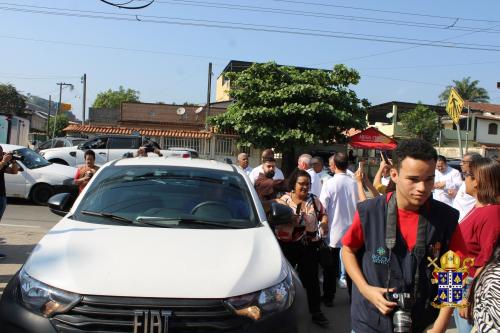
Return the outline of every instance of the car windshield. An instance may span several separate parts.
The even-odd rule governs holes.
[[[42,157],[42,156],[28,148],[22,148],[24,149],[19,149],[13,152],[15,153],[15,154],[20,156],[21,160],[25,167],[29,169],[34,169],[44,167],[51,164],[46,160]]]
[[[236,173],[208,169],[166,166],[111,166],[102,170],[91,184],[72,218],[81,221],[94,223],[123,224],[140,227],[191,228],[252,228],[260,225],[250,192],[243,177]]]

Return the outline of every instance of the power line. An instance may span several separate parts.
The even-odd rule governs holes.
[[[486,61],[484,62],[478,62],[460,63],[446,64],[414,65],[404,66],[382,67],[367,67],[363,68],[363,67],[359,68],[359,70],[381,70],[404,69],[408,69],[431,68],[452,67],[459,66],[482,65],[489,64],[493,64],[500,63],[500,61]]]
[[[364,11],[373,12],[404,15],[444,19],[455,20],[457,17],[436,15],[416,13],[414,12],[407,12],[399,11],[383,10],[370,8],[356,7],[352,6],[336,5],[327,3],[315,2],[300,1],[294,0],[269,0],[271,1],[283,3],[301,4],[302,5],[327,7],[348,9]],[[483,22],[488,23],[500,23],[500,20],[480,19],[462,17],[458,17],[459,21],[460,20],[467,21]]]
[[[292,10],[288,9],[257,6],[243,5],[215,2],[184,0],[171,0],[169,1],[158,1],[159,4],[171,4],[183,6],[189,6],[207,8],[215,8],[249,12],[270,13],[285,15],[302,16],[329,19],[343,20],[348,21],[356,21],[368,23],[402,26],[434,29],[447,30],[469,31],[476,30],[477,27],[460,26],[449,22],[442,24],[423,22],[410,21],[371,17],[327,13],[297,10]],[[495,30],[493,31],[488,31],[488,33],[500,33],[500,30]],[[458,19],[454,18],[452,19],[455,21]]]
[[[174,17],[165,17],[141,15],[140,22],[194,26],[235,30],[265,32],[296,35],[346,39],[377,42],[424,46],[442,47],[449,48],[500,52],[500,45],[494,45],[471,43],[446,43],[442,41],[425,40],[392,36],[374,35],[313,29],[298,28],[294,27],[249,24],[238,22],[218,21],[194,19],[189,19]],[[55,8],[54,9],[58,11],[28,9],[7,7],[0,7],[0,10],[5,10],[18,12],[72,17],[127,21],[138,21],[137,15],[119,14],[89,11]],[[106,15],[107,16],[86,14],[80,13],[97,13]],[[156,19],[148,19],[149,16]],[[165,19],[159,20],[155,18],[163,18]],[[121,15],[119,18],[115,15]]]

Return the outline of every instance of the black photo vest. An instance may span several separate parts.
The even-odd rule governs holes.
[[[396,235],[396,244],[393,250],[390,262],[388,250],[385,243],[386,229],[387,199],[385,195],[357,204],[362,227],[364,240],[364,247],[358,250],[358,257],[363,274],[369,285],[386,288],[388,273],[388,265],[390,265],[391,273],[389,288],[395,288],[399,292],[407,292],[413,294],[417,261],[415,255],[409,250],[398,228]],[[427,257],[439,257],[448,250],[449,243],[458,221],[459,212],[451,207],[445,204],[430,198],[424,205],[423,211],[429,222],[426,233],[425,243],[426,251],[425,255],[420,262],[418,296],[412,311],[413,333],[420,332],[434,321],[439,311],[429,304],[437,294],[437,286],[430,283],[433,267],[427,267],[428,263]],[[352,328],[355,333],[382,332],[392,332],[392,315],[386,317],[380,313],[377,308],[362,296],[356,286],[353,285],[351,310]]]

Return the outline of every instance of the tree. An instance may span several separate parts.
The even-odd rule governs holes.
[[[13,85],[9,84],[0,84],[0,112],[15,115],[23,115],[24,111],[25,111],[26,105],[24,97],[19,93]]]
[[[406,132],[410,134],[413,137],[424,139],[430,143],[435,143],[440,128],[438,115],[432,110],[425,106],[419,101],[417,105],[413,110],[401,114],[400,118],[402,125]]]
[[[56,116],[57,117],[52,117],[49,119],[49,123],[48,127],[49,131],[49,136],[52,136],[54,129],[54,124],[55,126],[55,137],[65,136],[63,135],[65,134],[63,130],[63,129],[67,127],[69,123],[68,117],[65,113],[61,113]]]
[[[439,96],[442,105],[445,105],[447,103],[450,93],[452,86],[456,90],[463,99],[468,101],[475,102],[485,103],[489,102],[489,96],[487,90],[479,86],[478,88],[479,80],[471,81],[471,77],[466,77],[459,81],[457,80],[453,80],[454,85],[449,85]]]
[[[125,90],[124,86],[120,86],[118,90],[114,91],[110,89],[104,92],[99,93],[96,98],[93,104],[93,108],[102,108],[115,109],[120,108],[122,102],[139,102],[139,91],[134,90],[129,88]]]
[[[224,73],[231,83],[230,97],[236,101],[228,107],[227,112],[210,119],[210,123],[219,131],[236,131],[239,135],[239,146],[266,148],[272,147],[285,154],[293,153],[294,147],[345,140],[344,131],[351,128],[365,128],[365,108],[370,104],[365,100],[360,100],[348,86],[359,82],[360,77],[358,72],[343,65],[336,65],[333,71],[313,70],[300,70],[294,67],[280,66],[273,62],[262,64],[255,64],[241,72]]]

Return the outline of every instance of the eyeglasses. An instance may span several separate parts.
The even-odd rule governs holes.
[[[459,162],[464,163],[470,163],[471,161],[462,160]]]
[[[473,174],[469,172],[462,172],[462,175],[465,179],[465,177],[469,177],[474,178]]]

